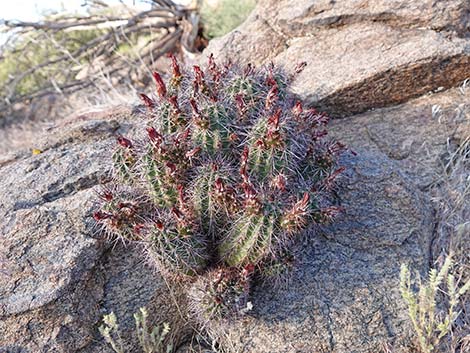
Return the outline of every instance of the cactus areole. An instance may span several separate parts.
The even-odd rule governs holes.
[[[305,107],[289,93],[289,85],[306,64],[298,65],[289,72],[271,65],[259,68],[249,65],[242,67],[232,64],[218,65],[211,54],[206,67],[193,66],[192,70],[184,70],[171,55],[172,74],[169,78],[154,72],[155,90],[153,94],[140,94],[148,120],[137,138],[118,136],[113,158],[115,179],[99,192],[100,205],[93,217],[107,232],[124,240],[144,242],[149,258],[163,274],[180,279],[200,278],[209,272],[207,285],[214,287],[203,292],[219,294],[198,301],[221,307],[210,312],[227,313],[231,310],[223,300],[250,287],[246,283],[254,272],[263,275],[277,275],[290,261],[293,243],[314,226],[331,220],[340,209],[328,203],[336,179],[343,169],[337,165],[337,157],[344,149],[343,145],[328,138],[326,128],[328,117],[314,109]],[[234,282],[238,288],[228,288],[230,294],[221,293]],[[240,301],[230,299],[239,306]]]

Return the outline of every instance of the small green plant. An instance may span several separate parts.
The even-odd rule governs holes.
[[[124,353],[124,350],[122,340],[120,336],[119,327],[116,316],[113,312],[109,314],[103,316],[103,324],[99,328],[100,333],[108,344],[110,344],[113,349],[116,353]]]
[[[203,319],[229,316],[244,309],[253,273],[259,274],[261,278],[271,277],[284,273],[292,262],[292,245],[313,226],[329,222],[341,209],[329,202],[337,177],[344,169],[337,166],[337,157],[344,149],[343,144],[327,138],[328,117],[312,108],[307,109],[289,94],[288,87],[295,75],[303,69],[304,63],[287,73],[271,65],[257,69],[250,64],[242,68],[229,64],[219,66],[210,55],[207,67],[194,66],[192,74],[182,70],[172,56],[172,74],[166,83],[160,74],[154,72],[157,93],[152,97],[140,94],[147,111],[148,120],[144,135],[132,140],[119,135],[113,156],[115,181],[100,191],[101,206],[93,217],[106,231],[125,241],[143,241],[148,257],[165,276],[197,283],[199,299],[192,295],[193,302],[206,307],[194,311]]]
[[[134,316],[136,327],[136,332],[139,343],[143,353],[171,353],[174,347],[170,344],[165,344],[165,339],[170,331],[169,324],[165,323],[161,326],[156,326],[151,330],[149,329],[147,321],[148,317],[148,311],[144,308],[140,308],[138,312],[134,314]],[[125,353],[124,345],[119,332],[119,326],[117,322],[117,319],[114,313],[110,313],[103,317],[103,325],[98,328],[107,343],[111,345],[112,349],[117,353]]]
[[[100,30],[95,29],[91,30],[75,31],[71,32],[59,31],[53,34],[49,37],[45,37],[40,31],[22,36],[13,48],[5,48],[0,61],[0,96],[3,98],[14,94],[21,95],[26,95],[36,91],[40,87],[53,80],[57,84],[61,84],[68,81],[71,76],[78,72],[72,72],[73,68],[70,67],[70,63],[59,59],[64,55],[64,51],[72,53],[76,52],[83,44],[94,39],[103,34]],[[39,69],[31,72],[31,68],[44,62],[51,63]],[[75,66],[87,63],[87,58],[82,58],[74,64]],[[12,77],[18,77],[14,81],[11,80]],[[29,75],[23,75],[24,72],[29,72]],[[13,88],[14,93],[9,91]]]
[[[256,4],[256,0],[224,0],[218,1],[215,5],[211,5],[207,0],[202,0],[201,15],[204,27],[204,34],[210,39],[223,36],[233,30],[245,20],[254,8]]]
[[[451,272],[453,266],[452,255],[449,255],[440,269],[431,269],[427,283],[423,283],[418,276],[417,291],[413,289],[411,281],[411,275],[407,266],[404,263],[401,268],[400,281],[400,292],[408,307],[409,316],[416,334],[420,349],[424,353],[430,353],[437,352],[443,338],[452,332],[452,326],[459,314],[458,309],[460,299],[470,288],[470,280],[462,286],[459,286],[454,276]],[[447,309],[438,306],[442,302],[438,297],[445,296]]]

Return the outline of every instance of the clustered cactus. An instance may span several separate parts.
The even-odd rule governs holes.
[[[167,82],[155,71],[156,93],[151,97],[141,94],[148,118],[145,136],[133,140],[119,135],[113,156],[115,180],[100,192],[101,208],[94,215],[95,220],[109,232],[124,240],[144,242],[149,257],[163,274],[178,279],[194,278],[190,296],[204,321],[225,317],[241,310],[245,304],[253,275],[271,276],[281,273],[290,262],[292,244],[311,226],[328,222],[340,211],[326,202],[337,177],[344,169],[337,166],[337,157],[345,146],[327,138],[328,117],[312,108],[306,109],[288,93],[290,81],[303,69],[304,64],[298,65],[288,74],[270,65],[261,69],[250,65],[241,68],[232,64],[218,65],[210,55],[207,67],[194,66],[192,73],[181,70],[175,56],[171,56],[172,74]]]

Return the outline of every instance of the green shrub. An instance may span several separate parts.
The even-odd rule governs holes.
[[[46,34],[39,31],[22,36],[12,48],[6,48],[3,53],[3,57],[0,63],[0,96],[18,95],[23,96],[34,92],[52,81],[57,85],[61,85],[72,79],[77,72],[72,69],[68,60],[60,60],[65,55],[74,53],[84,44],[101,35],[104,31],[96,30],[82,30],[78,31],[59,31]],[[82,56],[75,64],[75,66],[87,63],[87,58]],[[42,67],[30,72],[31,68],[44,63],[49,63]],[[15,78],[11,82],[10,78]],[[28,75],[24,75],[27,71]]]
[[[136,329],[136,334],[143,353],[169,353],[173,351],[173,346],[170,344],[165,344],[165,339],[170,331],[169,325],[165,323],[161,326],[156,326],[150,329],[147,322],[148,316],[147,310],[144,308],[140,308],[138,312],[134,314]],[[103,324],[98,328],[101,334],[107,343],[111,345],[112,349],[117,353],[125,353],[124,344],[120,335],[118,322],[114,312],[103,316]]]
[[[204,0],[201,10],[201,15],[204,27],[204,32],[208,39],[222,36],[233,30],[245,20],[254,8],[256,4],[256,0],[221,0],[215,5],[210,5]]]
[[[466,292],[470,290],[470,281],[461,286],[456,281],[454,276],[451,272],[453,266],[452,255],[449,255],[440,269],[431,269],[427,283],[423,283],[418,276],[417,291],[414,290],[411,281],[411,275],[407,266],[402,264],[400,279],[400,292],[408,307],[409,316],[411,320],[420,348],[423,353],[429,353],[438,352],[442,339],[452,333],[452,326],[459,314],[457,310],[461,298]],[[439,305],[442,301],[441,296],[445,296],[445,308]]]

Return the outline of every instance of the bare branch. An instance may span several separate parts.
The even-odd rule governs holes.
[[[3,21],[4,30],[9,34],[7,44],[0,48],[0,60],[6,60],[10,57],[14,57],[18,68],[17,72],[12,72],[4,82],[0,82],[0,112],[4,112],[14,103],[24,103],[58,92],[63,95],[94,85],[99,78],[117,75],[127,78],[131,70],[142,73],[142,65],[149,66],[158,58],[167,52],[174,49],[180,42],[188,51],[193,51],[196,38],[199,18],[194,11],[177,5],[170,0],[151,0],[152,8],[148,10],[139,12],[128,10],[116,15],[96,13],[85,16],[64,16],[37,22]],[[133,46],[136,37],[149,36],[144,45],[140,44],[136,58],[131,60],[116,52],[124,45]],[[103,0],[90,0],[86,4],[104,8],[108,6]],[[34,84],[25,91],[20,88],[24,81],[33,79]],[[37,62],[37,51],[47,53],[52,50],[51,55],[44,55],[41,61]],[[90,35],[79,36],[80,31],[89,31]]]

